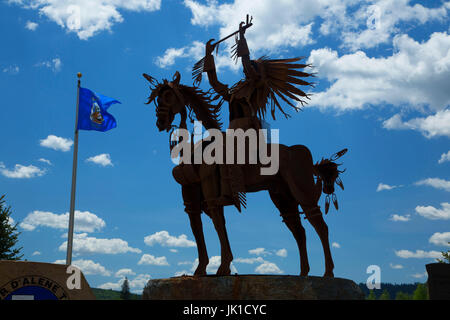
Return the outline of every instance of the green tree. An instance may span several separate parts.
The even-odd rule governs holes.
[[[366,299],[367,300],[376,300],[376,296],[374,290],[370,290],[370,292]]]
[[[410,300],[411,298],[408,294],[401,291],[399,291],[396,294],[396,296],[395,300]]]
[[[379,300],[390,300],[390,295],[388,291],[386,290],[388,289],[384,289],[384,290],[381,295],[380,294]]]
[[[19,260],[24,256],[20,254],[22,247],[13,249],[13,247],[17,244],[18,240],[19,232],[17,232],[17,223],[13,225],[10,215],[11,215],[11,207],[5,207],[5,195],[0,197],[0,260]]]
[[[429,299],[428,294],[428,290],[426,284],[422,284],[420,282],[417,286],[417,287],[413,294],[413,300],[427,300]]]
[[[443,263],[450,263],[450,250],[446,251],[448,252],[442,252],[443,259],[438,259],[438,262]],[[450,242],[447,243],[450,245]]]
[[[123,282],[121,291],[120,296],[121,299],[124,300],[129,300],[131,295],[130,292],[129,287],[129,283],[127,278],[125,278],[124,282]]]

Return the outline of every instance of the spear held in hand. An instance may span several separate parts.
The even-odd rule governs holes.
[[[192,76],[194,80],[194,85],[196,84],[200,84],[202,78],[202,74],[204,70],[204,61],[206,57],[204,57],[198,61],[193,67]],[[254,19],[247,14],[246,19],[245,25],[244,25],[238,30],[210,45],[213,49],[215,46],[218,51],[218,45],[222,42],[228,39],[233,36],[237,35],[240,31],[244,31],[248,28],[252,26],[252,19]],[[243,24],[244,22],[240,23]],[[210,40],[211,41],[215,39]]]

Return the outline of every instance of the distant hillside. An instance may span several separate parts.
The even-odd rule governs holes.
[[[413,292],[416,290],[418,283],[410,284],[397,284],[385,283],[381,283],[381,289],[376,290],[375,288],[374,293],[377,299],[378,299],[385,289],[386,290],[387,290],[390,296],[390,299],[394,300],[397,294],[397,292],[402,292],[407,294],[412,297]],[[365,295],[367,297],[370,293],[370,292],[365,283],[360,283],[359,286]]]
[[[114,291],[110,289],[105,289],[91,288],[97,300],[121,300],[120,297],[120,292],[118,291]],[[130,301],[131,300],[141,300],[142,296],[141,295],[133,294],[131,293]]]

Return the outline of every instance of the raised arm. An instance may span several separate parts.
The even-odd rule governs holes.
[[[257,79],[258,76],[256,71],[250,60],[250,55],[248,47],[247,42],[244,35],[245,33],[246,28],[244,28],[244,22],[241,22],[239,26],[239,39],[237,43],[237,56],[240,57],[243,65],[244,72],[247,78],[252,79]]]
[[[210,39],[206,44],[206,53],[205,57],[203,70],[207,73],[209,82],[212,88],[227,101],[230,99],[230,95],[228,91],[228,86],[222,83],[217,79],[217,75],[215,65],[214,58],[212,52],[215,46],[210,43],[215,39]]]

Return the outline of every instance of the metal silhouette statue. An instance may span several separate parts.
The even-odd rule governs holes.
[[[334,267],[328,236],[328,228],[318,204],[322,191],[326,194],[325,213],[329,212],[330,194],[334,205],[338,210],[338,204],[334,189],[335,182],[343,189],[343,184],[339,177],[340,171],[335,161],[347,152],[347,148],[315,164],[308,148],[302,145],[287,146],[279,144],[279,169],[276,175],[260,175],[261,164],[194,164],[182,163],[173,168],[172,172],[175,179],[181,186],[185,210],[189,217],[191,228],[197,244],[199,263],[194,273],[195,276],[206,275],[206,268],[209,262],[203,231],[201,216],[202,212],[206,213],[212,220],[220,241],[221,251],[221,262],[216,275],[230,275],[230,263],[233,259],[225,223],[224,206],[233,205],[240,211],[245,205],[245,193],[268,190],[271,199],[280,212],[283,221],[292,233],[297,243],[300,257],[300,276],[307,276],[310,270],[307,255],[305,230],[301,223],[300,214],[304,214],[319,236],[323,247],[325,259],[325,270],[324,277],[334,277],[333,271]],[[271,60],[265,57],[251,61],[244,33],[252,24],[247,15],[247,21],[240,24],[238,31],[215,43],[210,40],[206,43],[206,56],[195,65],[193,71],[194,84],[199,85],[203,71],[207,73],[212,90],[205,92],[197,87],[180,84],[180,74],[176,72],[172,81],[165,80],[161,83],[147,74],[142,74],[150,83],[151,93],[147,103],[154,102],[156,106],[157,126],[160,131],[170,131],[170,136],[175,128],[187,128],[186,122],[188,117],[192,120],[192,112],[197,120],[201,121],[206,130],[213,129],[222,129],[219,114],[225,101],[229,104],[230,129],[260,129],[268,106],[274,120],[277,108],[284,116],[290,117],[283,109],[280,99],[296,111],[300,109],[295,103],[302,105],[306,103],[302,98],[309,99],[309,95],[295,85],[311,86],[311,83],[301,79],[313,76],[313,74],[297,70],[309,67],[311,65],[295,63],[303,58]],[[236,43],[233,54],[236,58],[241,57],[245,78],[230,88],[218,81],[212,53],[219,43],[236,34]],[[177,127],[173,123],[176,114],[180,114],[180,123]],[[267,144],[268,150],[272,148],[272,144]],[[304,212],[299,211],[299,204]],[[175,146],[170,141],[170,147]]]

